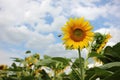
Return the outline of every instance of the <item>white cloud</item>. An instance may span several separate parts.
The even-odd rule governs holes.
[[[43,50],[47,48],[48,46],[49,45],[54,43],[55,39],[53,35],[54,34],[42,35],[39,34],[39,35],[32,36],[31,39],[30,38],[26,44],[26,47],[34,49]]]
[[[61,30],[60,28],[64,25],[67,20],[64,16],[59,16],[54,18],[54,22],[52,24],[53,30],[58,31],[58,33],[60,29]]]
[[[91,7],[87,6],[89,7],[85,7],[78,5],[80,6],[76,6],[72,11],[73,16],[74,15],[81,16],[86,16],[84,17],[91,20],[95,20],[97,18],[101,17],[102,15],[102,17],[106,16],[107,12],[106,13],[107,9],[106,8],[102,6],[103,7],[97,7],[93,6],[95,7]]]
[[[51,33],[45,34],[47,35],[43,34],[39,34],[39,33],[34,31],[34,32],[29,30],[26,26],[22,26],[18,27],[10,27],[2,29],[2,31],[0,33],[1,34],[0,41],[6,42],[11,44],[11,45],[15,44],[13,45],[18,45],[24,42],[25,42],[23,46],[26,46],[27,48],[38,49],[45,49],[43,48],[47,47],[47,45],[53,44],[55,40],[54,35]]]
[[[111,1],[103,5],[96,6],[98,5],[94,4],[97,2],[98,3],[102,1],[100,0],[55,0],[11,0],[0,0],[0,29],[1,27],[0,36],[0,42],[11,43],[11,45],[16,44],[14,45],[20,44],[24,42],[26,44],[22,45],[27,48],[39,50],[48,49],[43,53],[53,56],[58,56],[71,57],[75,57],[77,56],[77,52],[75,51],[66,51],[61,43],[55,44],[54,42],[58,39],[55,39],[53,32],[59,32],[61,27],[64,25],[67,19],[66,17],[76,16],[75,17],[83,16],[88,19],[91,20],[95,20],[100,18],[101,17],[112,19],[115,17],[115,19],[120,17],[120,11],[119,13],[120,5],[119,7],[120,1],[118,0]],[[120,30],[119,26],[115,27],[114,26],[109,24],[110,28],[102,28],[96,31],[98,31],[102,33],[106,32],[105,33],[109,32],[112,36],[111,40],[110,41],[111,43],[109,44],[113,44],[119,41],[120,41],[119,34],[120,34],[119,30]],[[49,13],[53,19],[53,22],[50,24],[46,24],[46,22],[45,18],[47,13]],[[5,60],[5,58],[7,63],[9,57],[12,55],[4,55],[1,53],[8,53],[6,48],[6,51],[1,50],[0,53],[0,54],[4,56],[4,59],[1,56],[0,59]],[[26,23],[31,25],[29,26],[23,25]],[[37,26],[33,25],[37,22]],[[33,31],[29,29],[32,27]],[[116,20],[116,22],[118,22],[119,23],[120,22]],[[87,53],[84,51],[83,51],[83,52]]]
[[[102,6],[102,1],[98,0],[81,0],[80,3],[74,2],[72,2],[76,4],[71,8],[71,11],[72,9],[71,14],[79,17],[83,16],[88,19],[90,20],[94,20],[99,18],[102,17],[110,19],[114,17],[118,18],[119,20],[120,14],[120,10],[119,12],[120,6],[120,1],[119,0],[115,0],[111,1],[108,2],[103,5]],[[97,3],[101,2],[101,5],[97,6],[98,5],[94,4],[96,1]]]
[[[100,2],[100,0],[78,0],[76,1],[72,0],[74,4],[75,3],[78,3],[80,5],[89,6],[94,7],[92,6],[97,6],[93,3]]]
[[[24,5],[23,2],[19,0],[13,0],[12,2],[11,0],[7,0],[7,1],[3,0],[0,1],[0,5],[1,5],[1,12],[0,12],[0,17],[2,19],[2,21],[6,21],[7,24],[10,23],[12,26],[13,24],[20,23],[24,18],[23,18],[24,12],[25,12],[24,8],[23,8]],[[23,4],[23,6],[20,5]],[[26,1],[25,1],[26,2]],[[0,20],[1,21],[1,20]],[[5,23],[5,22],[4,23]]]
[[[0,56],[1,54],[0,59],[0,64],[11,64],[12,62],[10,60],[10,56],[12,55],[7,55],[4,51],[0,51]]]
[[[16,58],[21,58],[20,54],[20,50],[19,52],[19,54],[20,55],[16,54],[16,50],[14,54],[14,50],[13,52],[10,52],[3,50],[0,49],[0,64],[4,64],[11,65],[12,61],[13,62],[12,58],[14,57],[14,58],[18,57]]]
[[[60,28],[64,25],[67,20],[64,16],[58,16],[54,17],[54,19],[52,23],[53,24],[47,24],[46,25],[45,20],[40,20],[39,24],[35,27],[35,30],[41,33],[54,32],[60,32],[61,29]]]
[[[74,57],[72,58],[76,57],[77,53],[76,55],[77,52],[76,51],[66,50],[65,49],[63,45],[64,44],[59,43],[58,44],[54,44],[50,45],[46,51],[45,50],[45,54],[52,56],[58,56],[62,57],[60,56],[65,57]]]
[[[120,18],[120,10],[119,12],[120,8],[120,1],[118,0],[115,0],[111,1],[104,6],[107,8],[108,18],[115,17],[118,19]]]
[[[0,14],[0,20],[1,18],[0,23],[2,21],[6,21],[7,25],[9,22],[9,24],[13,26],[13,25],[17,24],[21,24],[26,22],[31,24],[35,24],[34,23],[39,21],[39,19],[44,17],[45,15],[45,13],[49,12],[53,13],[51,12],[56,8],[51,7],[50,4],[50,0],[45,0],[40,2],[42,3],[35,2],[37,1],[29,0],[11,0],[13,1],[9,0],[5,1],[6,0],[1,0],[0,3],[1,7],[0,5],[1,9]],[[56,14],[55,11],[54,14]],[[5,22],[4,23],[5,25]]]
[[[74,58],[78,57],[78,53],[77,50],[66,50],[63,44],[61,43],[56,43],[58,44],[53,44],[48,47],[48,48],[44,53],[44,54],[48,54],[47,55],[56,57],[57,56],[61,57]],[[87,54],[88,53],[86,49],[84,49],[81,51],[82,57],[84,57],[85,58]]]
[[[30,34],[34,33],[30,31],[29,30],[26,26],[22,26],[18,27],[10,27],[6,28],[8,27],[0,29],[2,30],[0,33],[1,35],[0,40],[8,43],[15,44],[19,44],[29,39],[30,35]]]

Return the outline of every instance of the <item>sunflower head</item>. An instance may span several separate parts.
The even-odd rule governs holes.
[[[92,46],[92,51],[94,51],[98,53],[100,53],[104,50],[103,49],[108,41],[111,37],[111,35],[110,34],[106,34],[96,33],[95,34]]]
[[[6,65],[0,65],[0,70],[4,70],[7,69],[8,66]]]
[[[94,51],[101,55],[102,53],[103,55],[104,49],[104,48],[106,45],[108,41],[111,37],[111,35],[109,34],[104,34],[104,35],[100,33],[94,33],[97,35],[94,37],[95,41],[94,39],[94,44],[92,46],[92,51]],[[99,63],[102,63],[101,59],[98,57],[94,57],[94,60]]]
[[[107,43],[111,37],[111,35],[110,34],[106,34],[105,36],[104,34],[104,39],[102,41],[104,42],[102,42],[97,50],[97,53],[100,53]]]
[[[66,48],[71,49],[76,49],[80,48],[81,49],[88,46],[89,41],[91,41],[94,35],[95,34],[91,31],[93,27],[92,27],[88,21],[85,21],[83,17],[82,18],[78,18],[72,19],[72,18],[67,22],[66,23],[62,28],[63,34],[63,38],[62,39],[66,47]]]

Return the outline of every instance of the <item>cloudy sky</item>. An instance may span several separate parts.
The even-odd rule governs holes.
[[[75,57],[77,55],[75,51],[66,51],[62,44],[61,38],[58,37],[59,34],[61,34],[61,28],[70,17],[79,17],[84,16],[86,20],[89,20],[94,27],[94,31],[97,31],[103,33],[109,33],[112,35],[112,39],[109,41],[109,45],[112,45],[120,41],[120,36],[119,38],[120,30],[120,4],[120,0],[0,0],[0,64],[10,64],[11,62],[10,56],[11,57],[25,57],[25,54],[24,54],[26,50],[30,50],[34,53],[40,53],[41,56],[45,54],[52,56],[54,56]]]

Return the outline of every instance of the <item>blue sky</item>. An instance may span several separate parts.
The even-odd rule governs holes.
[[[59,34],[61,34],[61,28],[69,18],[74,17],[84,17],[85,19],[90,21],[92,26],[94,26],[94,31],[97,32],[105,33],[109,33],[112,35],[112,39],[108,42],[108,45],[112,45],[120,41],[120,36],[119,38],[120,30],[120,2],[119,0],[0,0],[0,56],[0,64],[7,63],[5,64],[10,64],[12,60],[10,60],[10,57],[25,57],[25,54],[24,54],[26,50],[30,50],[34,53],[38,53],[42,56],[45,54],[52,56],[74,57],[76,57],[77,56],[76,51],[66,51],[63,45],[62,44],[61,38],[58,37]],[[82,52],[85,53],[85,51]],[[85,54],[82,55],[85,56]]]

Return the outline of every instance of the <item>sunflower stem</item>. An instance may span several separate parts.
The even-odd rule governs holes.
[[[80,68],[80,72],[81,80],[84,80],[84,74],[85,76],[84,71],[84,66],[81,55],[80,48],[78,48],[79,59],[80,65],[79,64]]]
[[[53,80],[56,80],[56,71],[55,69],[54,74]]]

